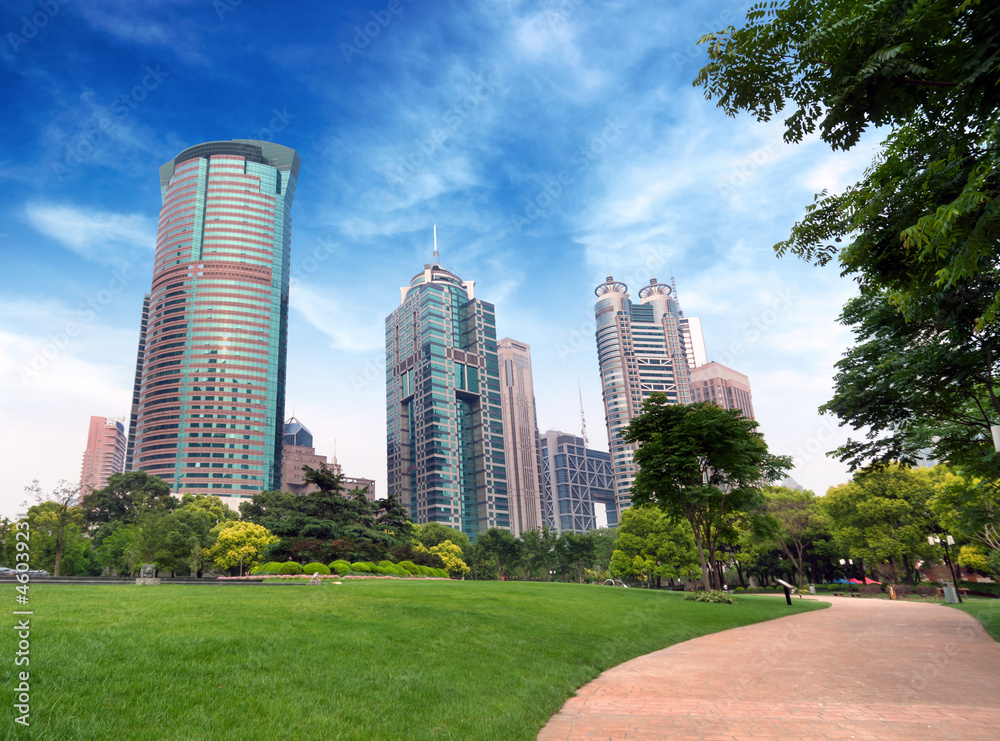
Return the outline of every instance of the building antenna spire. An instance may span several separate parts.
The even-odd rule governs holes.
[[[439,257],[439,253],[438,249],[436,231],[436,222],[433,227],[434,239],[434,246],[433,257],[436,264]]]
[[[578,377],[578,386],[580,403],[581,419],[581,431],[584,442],[584,446],[585,448],[589,447],[589,442],[587,434],[582,393],[582,386]]]

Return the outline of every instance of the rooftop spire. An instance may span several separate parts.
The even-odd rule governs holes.
[[[584,441],[584,446],[585,448],[589,447],[589,442],[587,434],[582,393],[582,387],[578,378],[578,386],[580,403],[581,419],[581,435]]]
[[[436,232],[436,222],[433,227],[434,241],[434,249],[433,254],[434,262],[436,263],[439,257]]]

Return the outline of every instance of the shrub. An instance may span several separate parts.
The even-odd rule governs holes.
[[[310,563],[303,566],[303,572],[306,574],[312,575],[318,572],[321,575],[331,575],[331,570],[325,565],[321,563],[316,562]]]
[[[741,593],[746,592],[746,591],[745,587],[739,586],[732,591]]]
[[[432,568],[433,575],[442,578],[450,578],[448,572],[443,569],[437,568]]]
[[[738,601],[732,596],[725,592],[717,590],[710,591],[692,592],[685,594],[684,599],[690,601],[726,604],[738,604]]]
[[[866,595],[872,595],[879,594],[883,591],[881,585],[875,584],[868,584],[859,586],[859,593]]]
[[[277,573],[281,575],[299,575],[303,573],[302,566],[296,562],[287,562],[281,564],[279,571]]]
[[[914,587],[913,588],[913,593],[925,597],[936,596],[936,588],[932,586],[926,585],[919,585]]]
[[[275,575],[279,573],[280,569],[283,564],[279,562],[268,562],[258,566],[253,570],[252,575]]]
[[[412,561],[402,561],[396,565],[403,569],[409,574],[419,574],[419,567],[415,565]]]
[[[369,573],[371,570],[368,563],[363,562],[356,562],[351,565],[351,570],[357,572],[365,573]]]
[[[391,561],[385,560],[381,560],[383,561],[378,562],[377,566],[384,569],[390,569],[396,565]]]
[[[913,589],[911,586],[902,584],[897,584],[892,586],[893,587],[897,597],[904,597],[908,596],[913,593]]]
[[[378,565],[372,562],[364,562],[368,567],[369,573],[379,573],[379,569]]]
[[[351,571],[352,567],[350,563],[343,559],[332,562],[329,566],[331,572],[342,575]]]

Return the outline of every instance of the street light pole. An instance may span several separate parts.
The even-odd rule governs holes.
[[[942,545],[944,549],[946,563],[948,566],[953,579],[953,585],[955,589],[956,598],[961,605],[962,599],[958,586],[958,580],[951,560],[948,546],[956,544],[952,535],[948,535],[943,539],[937,535],[928,537],[928,541],[930,545],[938,544]]]
[[[851,584],[850,569],[844,569],[847,573],[847,582],[849,591],[849,595],[852,595]],[[853,559],[847,559],[847,561],[844,559],[840,559],[839,562],[841,566],[845,566],[848,562],[853,567]]]

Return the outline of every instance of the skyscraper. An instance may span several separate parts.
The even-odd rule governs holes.
[[[651,278],[650,284],[639,291],[640,304],[632,303],[626,285],[610,276],[595,289],[596,337],[614,481],[617,516],[630,505],[629,492],[637,471],[632,458],[635,448],[622,440],[621,431],[633,417],[641,413],[643,401],[654,392],[661,392],[673,403],[691,403],[687,355],[680,325],[681,313],[670,287]]]
[[[147,292],[144,297],[141,318],[139,339],[133,389],[133,396],[130,415],[125,462],[125,471],[133,471],[133,463],[141,387],[143,362],[145,354],[145,345],[149,311],[150,296]]]
[[[159,169],[162,198],[141,373],[132,468],[161,477],[178,494],[189,492],[217,495],[235,508],[242,497],[280,486],[286,355],[291,222],[290,212],[301,161],[294,149],[264,141],[235,140],[204,143],[187,149]]]
[[[508,491],[510,506],[511,532],[515,535],[543,526],[539,487],[539,445],[532,377],[530,348],[527,344],[508,338],[502,338],[497,346],[500,365],[500,384]]]
[[[94,490],[104,488],[112,474],[123,472],[126,449],[126,438],[123,424],[120,419],[92,416],[89,424],[87,444],[83,457],[79,495],[81,498]]]
[[[754,419],[750,384],[747,376],[714,361],[693,369],[690,373],[691,389],[693,401],[710,401],[725,409],[740,409],[746,418]]]
[[[505,459],[494,306],[475,297],[475,281],[465,281],[440,266],[436,261],[414,276],[407,287],[401,288],[401,305],[386,318],[386,361],[388,492],[409,507],[412,519],[419,523],[438,522],[461,530],[472,538],[491,527],[511,528]]]
[[[617,526],[618,520],[610,456],[607,452],[588,449],[583,438],[569,433],[550,430],[540,436],[541,488],[545,524],[559,532],[584,533],[596,527],[596,507],[604,504],[609,526]]]

